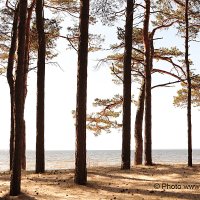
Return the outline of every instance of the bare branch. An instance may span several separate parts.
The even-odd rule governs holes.
[[[78,16],[74,15],[70,12],[69,11],[67,8],[60,7],[58,6],[56,7],[45,4],[44,6],[47,8],[53,9],[59,11],[66,12],[71,16],[75,18],[80,18]],[[74,10],[74,12],[75,12],[75,11]]]
[[[6,0],[6,7],[12,11],[15,12],[15,8],[11,7],[10,5],[13,5],[9,2],[9,0]],[[9,5],[9,4],[11,4]]]
[[[171,85],[177,83],[183,82],[180,80],[177,81],[175,81],[161,84],[156,85],[151,87],[151,89],[153,89],[159,87],[172,87],[168,85]]]
[[[177,80],[183,81],[180,77],[174,74],[164,70],[159,69],[155,69],[155,68],[151,71],[154,72],[158,72],[163,74],[167,74],[173,77],[179,79]]]
[[[112,62],[112,66],[111,70],[115,76],[123,82],[123,80],[115,71],[114,64]]]

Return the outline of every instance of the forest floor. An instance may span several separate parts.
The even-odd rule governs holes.
[[[94,167],[88,169],[88,184],[85,186],[81,186],[75,185],[73,181],[74,171],[72,170],[66,170],[48,171],[44,174],[35,174],[32,172],[23,172],[22,183],[22,194],[17,197],[12,197],[8,196],[10,175],[8,172],[4,172],[0,173],[0,199],[11,200],[11,199],[20,200],[63,200],[67,199],[72,200],[94,200],[107,199],[112,200],[116,199],[127,200],[131,199],[136,200],[161,200],[159,199],[168,200],[187,200],[200,199],[200,166],[194,166],[193,168],[189,168],[184,165],[155,165],[151,167],[143,166],[135,166],[130,170],[122,170],[118,167]]]

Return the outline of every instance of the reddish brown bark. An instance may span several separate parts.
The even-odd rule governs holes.
[[[145,66],[145,125],[144,144],[144,161],[145,165],[152,165],[152,141],[151,134],[152,129],[151,118],[151,47],[149,37],[149,30],[150,10],[150,0],[145,0],[145,8],[144,21],[143,34],[144,50],[145,58],[144,56]]]
[[[85,185],[87,181],[86,155],[86,124],[87,90],[87,74],[88,52],[88,39],[89,17],[89,0],[81,0],[80,3],[79,31],[80,35],[79,37],[78,58],[78,62],[77,85],[77,96],[76,119],[76,140],[75,163],[75,173],[74,182],[77,184]]]
[[[138,105],[136,113],[135,124],[135,148],[134,159],[134,163],[135,165],[139,165],[142,164],[143,158],[143,135],[142,137],[143,129],[143,121],[144,109],[145,91],[145,81],[143,80],[141,87],[139,96],[138,101]]]
[[[133,0],[127,0],[126,14],[125,35],[125,40],[124,59],[123,64],[124,68],[123,79],[123,117],[122,138],[122,158],[121,169],[130,169],[131,162],[130,161],[130,156],[131,148],[130,144],[131,136],[131,67],[132,47],[132,41],[133,21]]]
[[[30,43],[30,25],[33,11],[35,4],[35,0],[33,0],[31,5],[29,9],[28,7],[27,19],[26,26],[26,38],[25,55],[25,60],[24,77],[24,105],[25,107],[25,102],[27,94],[27,78],[29,65],[29,61]],[[25,170],[26,168],[26,123],[24,118],[23,123],[24,123],[23,128],[22,151],[22,169]]]
[[[15,82],[13,74],[13,70],[15,61],[15,55],[17,46],[18,30],[17,30],[19,19],[18,21],[19,13],[19,6],[17,6],[17,7],[14,14],[13,24],[11,38],[11,42],[8,59],[7,74],[7,80],[9,85],[10,93],[10,105],[11,118],[10,137],[10,170],[12,169],[12,165],[14,149],[14,144],[15,126],[14,121],[15,121],[14,117],[15,113],[15,109],[14,96],[15,96],[14,92],[15,86]]]
[[[16,73],[15,90],[15,109],[16,107],[15,114],[15,137],[13,161],[11,176],[10,191],[10,195],[15,196],[20,194],[21,190],[21,159],[22,135],[23,127],[24,109],[23,102],[24,104],[23,85],[24,80],[25,54],[25,40],[26,18],[27,4],[27,0],[20,0],[19,3],[19,23],[18,32],[19,36],[18,43],[18,60]]]

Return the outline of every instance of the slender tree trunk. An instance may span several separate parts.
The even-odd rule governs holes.
[[[191,167],[192,167],[192,131],[191,114],[191,81],[190,72],[189,55],[189,18],[188,14],[189,4],[189,0],[186,0],[185,3],[185,26],[186,24],[185,33],[185,61],[187,73],[187,109],[187,115],[188,133],[188,166]]]
[[[145,136],[144,155],[144,159],[145,165],[152,165],[152,141],[151,134],[152,129],[151,118],[151,60],[151,50],[149,36],[149,30],[150,10],[150,0],[145,0],[145,10],[144,21],[143,36],[144,44],[145,58],[144,56],[145,64]]]
[[[36,173],[43,173],[45,170],[45,159],[44,138],[44,108],[45,88],[45,64],[46,44],[45,40],[44,23],[43,7],[44,3],[43,0],[37,0],[36,3],[36,23],[38,35],[38,49],[37,76],[37,115],[36,122],[37,126],[36,143]]]
[[[11,118],[10,137],[10,170],[12,169],[12,165],[14,149],[14,138],[15,132],[14,119],[15,111],[14,96],[15,82],[13,74],[14,63],[15,61],[15,56],[17,45],[18,32],[17,30],[19,19],[18,21],[19,13],[19,7],[18,5],[15,11],[13,22],[12,32],[11,39],[11,44],[9,52],[8,60],[7,73],[7,80],[9,85],[10,91],[10,103],[11,107],[10,110],[11,114]]]
[[[135,165],[139,165],[142,164],[143,156],[143,138],[142,134],[143,124],[144,106],[145,96],[145,80],[143,79],[142,83],[138,100],[138,105],[136,113],[135,124],[135,146],[134,163]]]
[[[29,65],[29,61],[30,43],[30,25],[33,9],[35,5],[35,0],[33,0],[30,8],[28,8],[27,22],[26,27],[26,39],[25,56],[25,60],[24,77],[24,105],[25,107],[25,102],[27,94],[27,78]],[[23,123],[24,121],[23,130],[22,148],[22,169],[26,170],[26,123],[24,118]]]
[[[76,119],[76,135],[75,168],[75,174],[74,181],[76,184],[80,184],[83,185],[87,183],[87,179],[86,156],[86,120],[87,98],[87,74],[88,52],[88,40],[89,18],[89,0],[81,0],[80,3],[79,31],[80,35],[79,38],[78,57],[78,61],[77,84],[77,96]]]
[[[15,94],[15,109],[16,107],[15,114],[15,141],[13,161],[11,177],[10,190],[10,195],[12,196],[16,196],[20,194],[21,190],[21,151],[22,143],[21,145],[22,137],[24,112],[23,108],[24,108],[23,104],[24,100],[23,94],[24,70],[25,65],[24,61],[25,55],[25,36],[26,22],[27,0],[20,0],[19,3],[19,26],[18,31],[19,35],[18,46],[18,60],[16,73]]]
[[[136,142],[135,149],[135,165],[137,165],[142,164],[143,152],[143,139],[142,135],[143,123],[144,107],[145,97],[145,78],[144,78],[141,86],[139,98],[138,102],[139,102],[138,108],[136,113],[135,126],[135,144]],[[152,71],[153,67],[154,49],[153,36],[154,38],[155,31],[148,35],[150,44],[149,49],[150,47],[149,54],[149,63],[148,65],[150,69],[150,73]]]
[[[26,170],[26,133],[25,132],[26,128],[25,119],[23,119],[23,123],[22,138],[22,143],[21,141],[22,147],[21,154],[22,158],[20,159],[22,159],[21,162],[21,168],[24,170]]]
[[[133,21],[133,0],[127,0],[126,16],[125,33],[125,42],[124,59],[123,64],[124,68],[123,79],[123,117],[122,138],[122,158],[121,169],[130,169],[131,164],[130,159],[131,147],[130,143],[131,139],[131,66],[132,46],[132,41]]]

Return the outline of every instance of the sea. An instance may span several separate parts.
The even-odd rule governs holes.
[[[110,166],[120,166],[121,162],[121,150],[87,150],[87,167]],[[45,151],[45,166],[47,170],[68,169],[74,169],[75,157],[75,152],[72,150],[68,150],[64,151]],[[152,150],[152,157],[153,163],[160,164],[187,164],[187,150]],[[9,170],[9,151],[4,150],[0,150],[0,171],[5,171]],[[35,151],[26,151],[27,166],[27,170],[35,170]],[[193,150],[193,164],[200,164],[200,150]],[[132,150],[131,154],[132,164],[134,159],[134,153]]]

